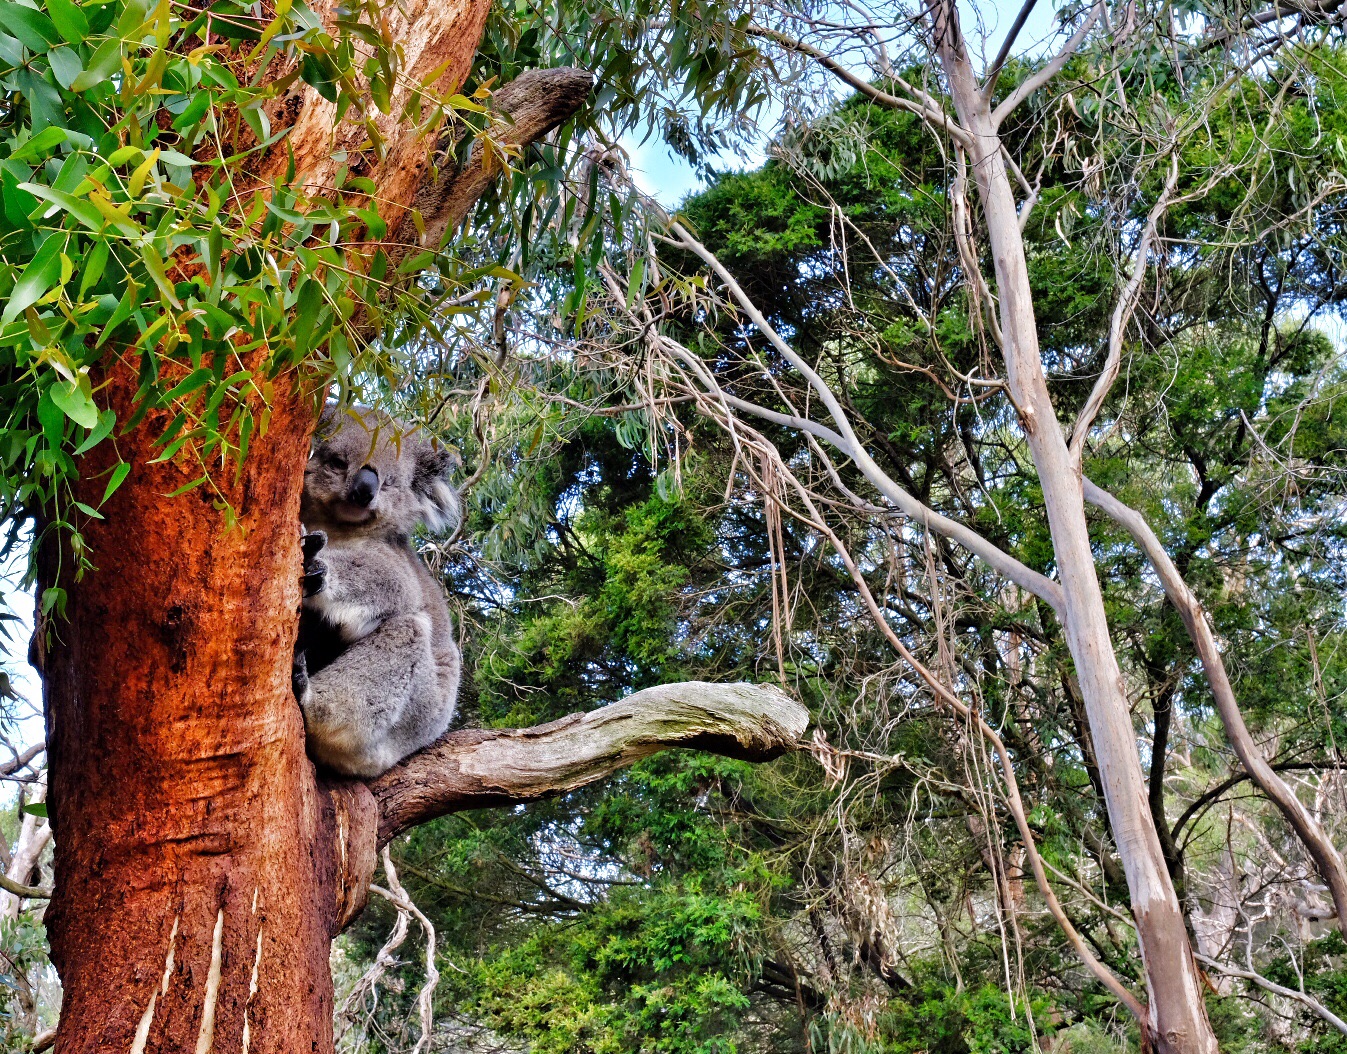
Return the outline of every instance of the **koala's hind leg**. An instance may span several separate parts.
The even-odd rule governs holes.
[[[438,691],[429,620],[420,613],[389,618],[370,634],[351,644],[329,665],[310,675],[302,701],[310,755],[319,763],[347,775],[369,778],[381,774],[402,758],[396,738],[389,736],[411,702]]]

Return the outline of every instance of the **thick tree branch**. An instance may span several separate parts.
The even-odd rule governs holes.
[[[522,149],[533,144],[576,113],[593,88],[595,77],[586,70],[563,67],[528,71],[498,90],[492,98],[492,108],[506,120],[495,141],[505,148]],[[445,233],[459,226],[499,172],[498,166],[486,164],[483,143],[475,143],[469,160],[463,169],[449,167],[418,191],[412,207],[421,216],[425,234],[420,233],[409,215],[401,222],[387,251],[393,266],[420,247],[436,248],[442,243]]]
[[[503,730],[475,729],[450,733],[432,746],[407,759],[368,785],[379,808],[378,843],[382,846],[399,833],[433,818],[460,810],[525,803],[578,789],[648,756],[673,747],[695,748],[734,758],[757,761],[768,760],[795,749],[809,722],[807,709],[779,689],[766,685],[687,682],[644,689],[617,703],[535,727]]]

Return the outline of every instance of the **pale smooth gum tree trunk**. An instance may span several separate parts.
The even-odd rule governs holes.
[[[1110,822],[1127,879],[1149,994],[1149,1041],[1160,1054],[1212,1054],[1218,1047],[1205,1012],[1201,982],[1152,818],[1126,693],[1112,642],[1085,517],[1081,466],[1072,454],[1049,395],[1039,349],[1034,304],[1014,197],[991,104],[976,81],[953,2],[940,0],[932,21],[936,49],[961,124],[970,134],[968,163],[984,216],[995,274],[1007,380],[1040,479],[1064,601],[1064,630],[1080,684],[1100,770]]]
[[[152,411],[142,425],[84,457],[80,498],[95,505],[117,455],[134,468],[85,536],[96,569],[75,583],[55,543],[40,552],[41,579],[69,590],[67,618],[50,620],[36,639],[49,730],[51,823],[55,836],[55,887],[46,923],[65,998],[55,1043],[58,1054],[232,1051],[249,1054],[332,1051],[333,987],[328,965],[331,938],[360,911],[381,844],[406,827],[457,808],[525,801],[582,785],[667,745],[694,746],[749,758],[767,758],[792,748],[808,721],[803,707],[777,692],[751,687],[682,685],[648,691],[617,708],[516,733],[459,732],[403,764],[374,785],[325,781],[305,756],[303,720],[291,688],[291,667],[300,598],[299,499],[317,398],[289,374],[276,382],[268,428],[256,437],[237,479],[232,468],[215,481],[239,517],[229,528],[205,486],[180,497],[167,496],[201,472],[195,463],[150,464],[168,414]],[[371,172],[388,229],[398,232],[413,200],[436,233],[455,227],[485,186],[478,153],[460,176],[426,178],[433,143],[385,116],[377,118],[389,149]],[[455,91],[469,70],[489,5],[487,0],[414,0],[389,10],[388,26],[404,47],[406,78],[413,85],[443,66],[440,91]],[[254,175],[266,181],[283,173],[293,149],[296,182],[330,186],[337,151],[356,147],[364,135],[332,124],[332,106],[308,90],[283,102],[294,126],[276,157],[264,157]],[[593,86],[584,70],[544,70],[524,75],[497,95],[498,104],[517,119],[501,135],[524,146],[574,113]],[[100,367],[98,398],[126,420],[135,395],[138,360],[111,355]]]

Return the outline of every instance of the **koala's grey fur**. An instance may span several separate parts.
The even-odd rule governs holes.
[[[461,516],[459,500],[447,477],[452,462],[449,453],[386,414],[363,408],[339,411],[329,406],[319,421],[305,474],[301,516],[305,529],[305,589],[295,673],[295,690],[304,713],[309,751],[314,760],[340,773],[365,778],[377,776],[408,755],[430,744],[446,730],[454,711],[461,672],[461,658],[444,592],[411,546],[411,534],[419,523],[439,532],[456,526]]]

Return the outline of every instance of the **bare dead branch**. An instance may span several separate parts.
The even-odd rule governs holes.
[[[935,533],[955,541],[1012,581],[1039,597],[1060,613],[1063,603],[1061,588],[1058,583],[1031,569],[966,526],[930,509],[901,487],[874,461],[856,435],[844,410],[833,391],[811,366],[782,338],[716,256],[680,224],[674,223],[670,228],[679,245],[697,255],[715,272],[748,318],[773,346],[805,379],[818,395],[837,427],[837,432],[816,425],[806,430],[833,444],[855,463],[867,480],[903,513]],[[772,411],[736,400],[738,408],[770,420],[777,419]],[[674,343],[668,338],[663,338],[666,345]]]
[[[1031,12],[1036,5],[1037,0],[1025,0],[1022,5],[986,75],[986,82],[983,89],[984,96],[989,100],[993,95],[999,74],[1009,56],[1010,52]]]
[[[1144,229],[1138,243],[1133,273],[1125,284],[1111,318],[1105,364],[1077,418],[1070,438],[1069,449],[1076,465],[1080,464],[1090,427],[1101,408],[1118,375],[1125,333],[1140,296],[1142,284],[1148,269],[1148,259],[1159,222],[1168,208],[1179,176],[1178,156],[1171,153],[1169,173],[1162,191],[1148,214]]]
[[[429,1049],[434,1031],[433,994],[439,982],[440,975],[436,965],[436,935],[434,926],[412,900],[399,880],[387,846],[382,849],[381,858],[390,889],[371,884],[370,889],[391,903],[400,915],[409,915],[416,918],[422,929],[425,939],[425,980],[415,1002],[419,1019],[421,1032],[411,1054],[422,1054]]]
[[[812,58],[836,77],[877,104],[911,113],[921,117],[931,128],[945,132],[953,139],[963,145],[969,146],[969,132],[953,120],[933,97],[899,80],[906,90],[911,90],[917,99],[908,99],[883,91],[845,67],[822,50],[782,32],[750,23],[745,30],[747,34],[771,40],[787,49]]]
[[[1223,974],[1247,980],[1271,992],[1299,1002],[1343,1034],[1347,1035],[1347,1023],[1327,1009],[1323,1004],[1306,993],[1280,985],[1251,970],[1242,970],[1228,966],[1198,952],[1195,957],[1205,965]]]
[[[1062,908],[1048,879],[1029,824],[1010,755],[1001,737],[978,713],[965,703],[938,677],[910,651],[886,619],[848,549],[822,518],[809,495],[792,475],[787,477],[813,519],[812,527],[826,537],[846,567],[875,624],[893,648],[918,675],[939,701],[977,731],[992,747],[1002,771],[1006,803],[1018,828],[1033,875],[1048,908],[1073,950],[1094,976],[1144,1025],[1148,1017],[1146,1008],[1112,971],[1093,954]]]
[[[644,689],[615,704],[531,728],[450,732],[437,743],[407,759],[368,785],[379,806],[378,844],[383,845],[399,833],[441,815],[461,810],[525,803],[578,789],[648,756],[676,746],[699,749],[729,757],[759,762],[796,750],[810,719],[806,708],[779,689],[768,685],[687,682]]]
[[[0,776],[7,776],[25,767],[47,748],[44,740],[31,746],[10,760],[0,764]]]

